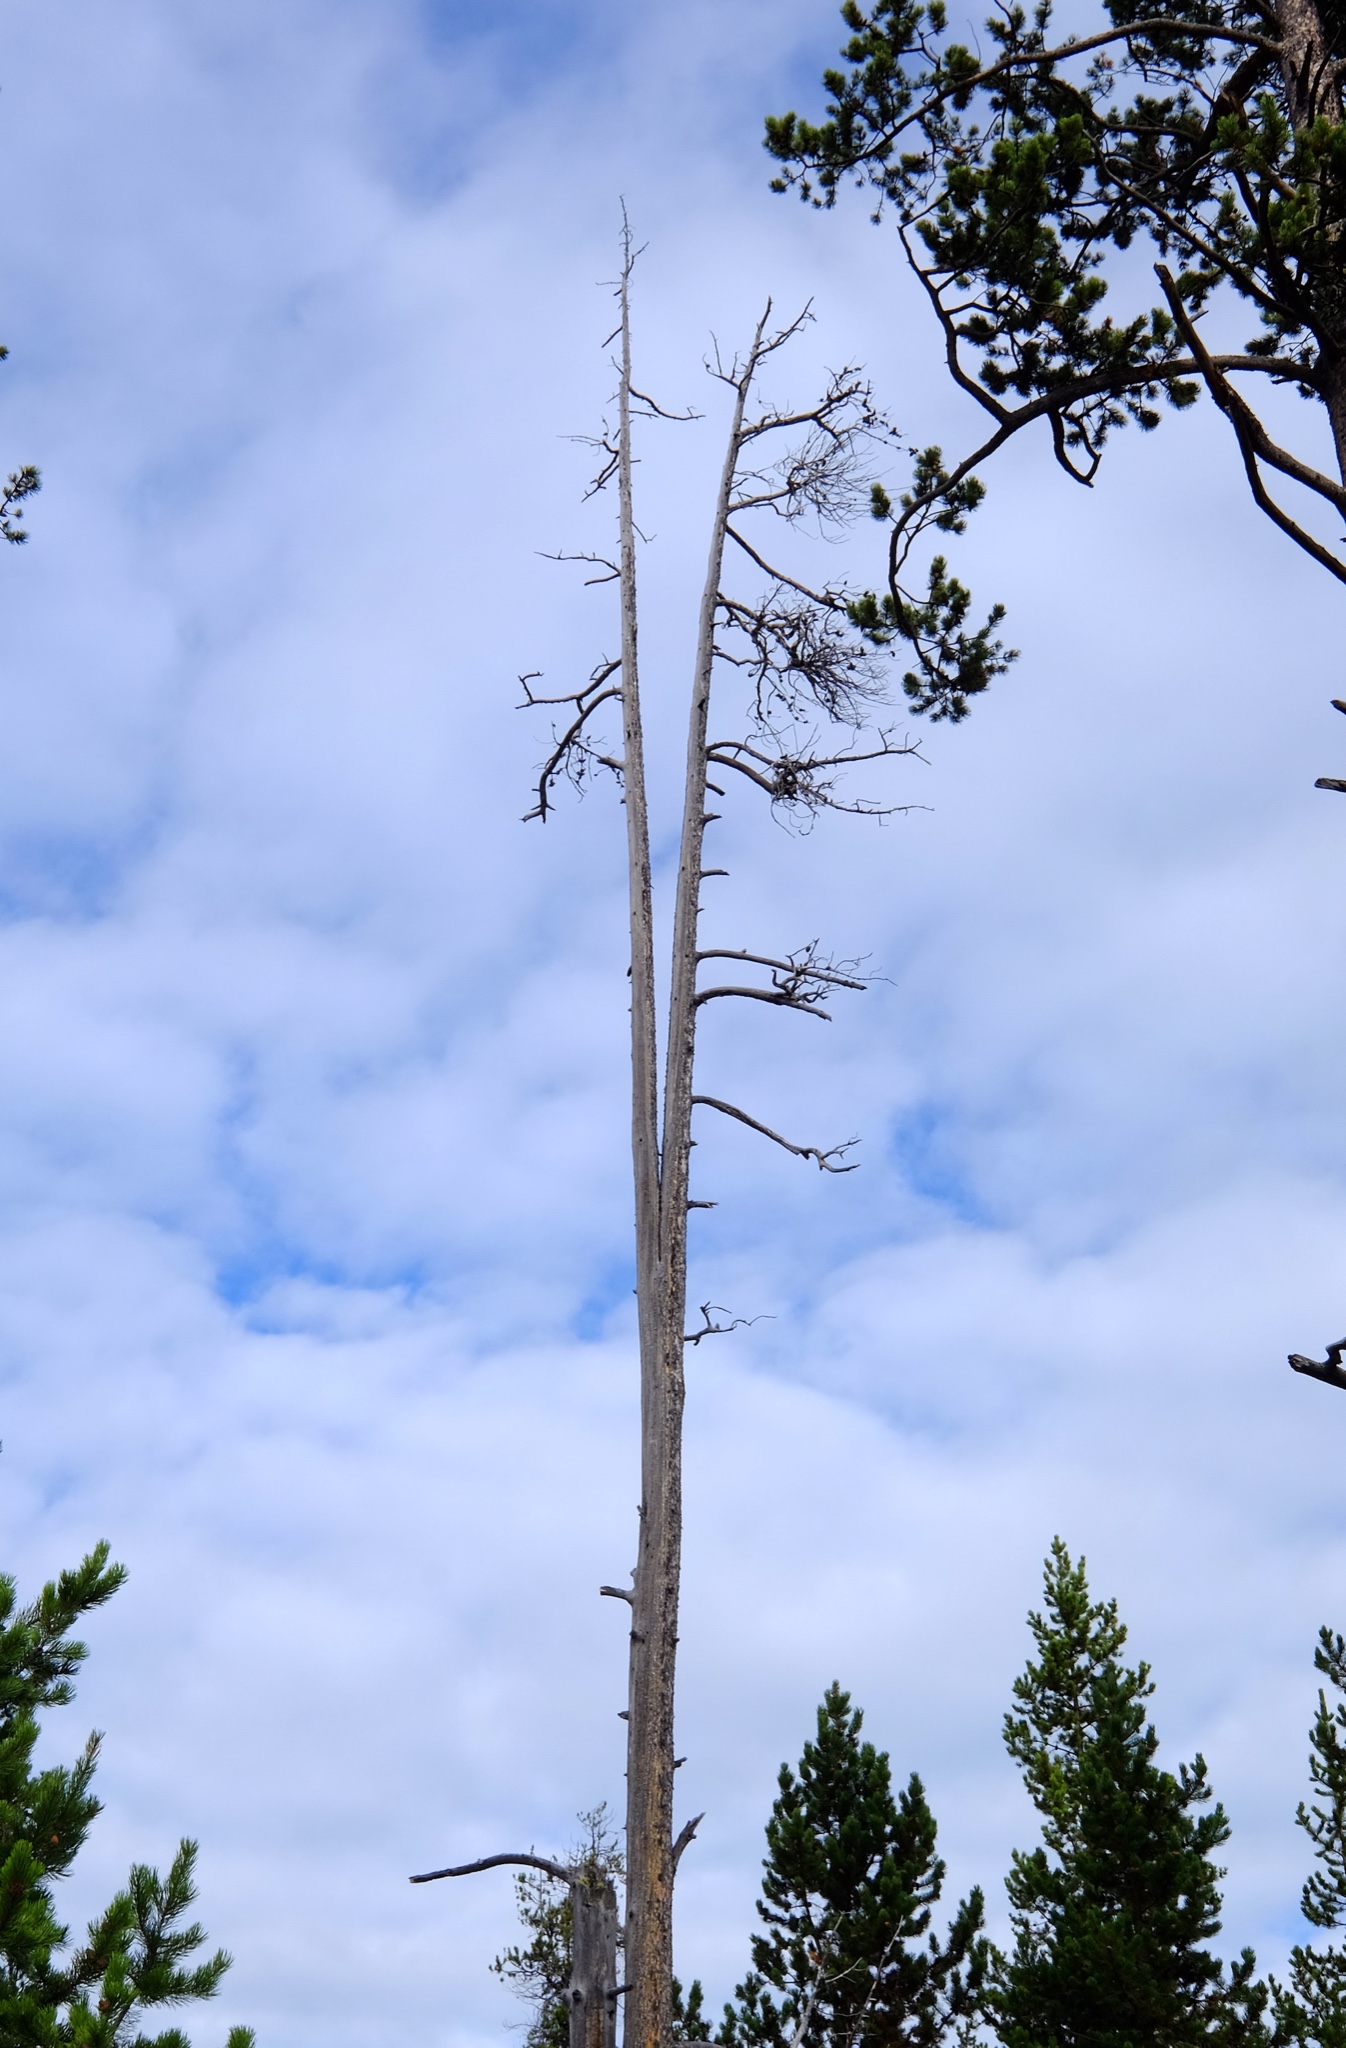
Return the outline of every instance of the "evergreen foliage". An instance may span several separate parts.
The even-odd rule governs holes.
[[[704,2011],[704,1993],[699,1980],[694,1980],[685,1996],[680,1980],[675,1975],[672,1981],[672,2016],[671,2039],[676,2042],[703,2042],[712,2040],[711,2028]]]
[[[68,1933],[55,1916],[51,1886],[69,1870],[101,1805],[90,1789],[101,1738],[92,1734],[74,1765],[33,1770],[39,1713],[73,1699],[72,1679],[87,1651],[70,1633],[83,1615],[104,1604],[124,1581],[124,1569],[108,1562],[108,1546],[100,1543],[74,1572],[64,1572],[27,1607],[17,1608],[14,1579],[0,1575],[0,2042],[7,2048],[190,2048],[186,2037],[176,2026],[150,2036],[139,2030],[146,2010],[213,1996],[231,1960],[222,1950],[202,1964],[188,1961],[206,1939],[199,1924],[183,1922],[194,1900],[195,1843],[183,1840],[166,1877],[144,1865],[133,1866],[127,1886],[88,1928],[85,1943],[67,1954]],[[252,2032],[234,2027],[227,2048],[252,2048]]]
[[[1346,143],[1343,96],[1346,13],[1338,0],[1105,0],[1092,19],[1072,8],[1069,35],[1054,31],[1051,0],[1007,0],[986,20],[984,42],[948,14],[944,0],[844,0],[844,67],[825,70],[826,112],[817,123],[790,113],[767,121],[766,145],[783,168],[775,183],[827,208],[852,180],[896,220],[903,254],[941,325],[949,371],[987,417],[989,439],[951,474],[958,480],[1022,429],[1043,421],[1059,463],[1080,482],[1092,482],[1110,433],[1130,422],[1152,430],[1166,406],[1187,408],[1204,385],[1231,424],[1255,501],[1297,544],[1344,581],[1346,559],[1288,514],[1271,489],[1290,478],[1338,515],[1346,504]],[[1321,406],[1336,449],[1334,476],[1276,445],[1270,387],[1288,387]],[[1229,354],[1223,337],[1230,320],[1249,319],[1255,331]],[[1218,338],[1207,339],[1207,318],[1224,301]],[[1146,243],[1158,265],[1135,261]]]
[[[872,2043],[934,2048],[976,2016],[991,1953],[981,1931],[983,1904],[979,1890],[959,1905],[945,1939],[927,1933],[945,1870],[935,1851],[936,1827],[918,1776],[894,1799],[888,1756],[861,1739],[862,1714],[835,1683],[818,1710],[816,1739],[806,1743],[797,1775],[785,1764],[767,1832],[767,1854],[759,1911],[767,1931],[752,1940],[753,1971],[737,1989],[718,2038],[725,2048],[864,2048]]]
[[[515,1877],[516,1905],[519,1921],[532,1938],[524,1944],[512,1944],[491,1962],[492,1972],[509,1982],[519,1997],[533,2006],[533,2015],[524,2037],[526,2048],[569,2048],[569,2009],[566,1995],[572,1972],[573,1915],[568,1886],[543,1872],[523,1871]]]
[[[1320,1866],[1307,1880],[1302,1895],[1302,1912],[1313,1927],[1327,1932],[1346,1925],[1346,1706],[1340,1698],[1333,1707],[1321,1689],[1311,1735],[1310,1778],[1320,1800],[1310,1807],[1298,1806],[1297,1822],[1308,1833]],[[1291,1953],[1289,1987],[1273,1986],[1277,2040],[1304,2048],[1346,2048],[1346,1952],[1336,1944],[1317,1949],[1299,1945]],[[1324,1627],[1315,1655],[1315,1665],[1339,1694],[1346,1693],[1346,1639]]]
[[[1120,1660],[1127,1635],[1114,1602],[1092,1602],[1083,1559],[1076,1565],[1058,1538],[1045,1565],[1045,1613],[1028,1617],[1038,1657],[1016,1682],[1004,1737],[1042,1819],[1042,1845],[1015,1855],[1007,1883],[1015,1938],[1013,1953],[1000,1966],[993,2002],[997,2034],[1007,2048],[1126,2048],[1265,2043],[1266,1988],[1254,1981],[1255,1959],[1247,1949],[1228,1977],[1206,1945],[1220,1929],[1220,1871],[1212,1859],[1230,1833],[1225,1813],[1211,1799],[1202,1757],[1172,1775],[1154,1762],[1158,1745],[1146,1705],[1154,1690],[1147,1665],[1128,1668]]]

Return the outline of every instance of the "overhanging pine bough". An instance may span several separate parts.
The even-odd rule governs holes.
[[[935,312],[952,378],[990,417],[983,444],[946,474],[940,462],[902,501],[891,524],[887,605],[899,630],[908,630],[898,579],[911,534],[977,482],[972,471],[1025,428],[1045,422],[1058,463],[1078,482],[1092,485],[1110,431],[1130,421],[1154,429],[1163,401],[1183,409],[1205,388],[1230,423],[1254,501],[1294,543],[1339,581],[1346,581],[1346,556],[1339,533],[1305,523],[1313,510],[1346,520],[1346,10],[1339,0],[1104,0],[1104,27],[1070,41],[1051,42],[1049,0],[1028,11],[1007,0],[986,25],[993,50],[985,59],[949,35],[944,0],[878,0],[869,11],[847,0],[847,69],[824,74],[831,103],[819,126],[791,114],[767,121],[767,147],[786,168],[774,184],[827,208],[850,178],[876,196],[875,220],[892,211],[904,256]],[[1337,462],[1332,476],[1280,443],[1263,415],[1276,386],[1321,406]],[[1101,308],[1114,281],[1132,290],[1136,268],[1121,261],[1138,235],[1152,244],[1161,303],[1132,302],[1119,320]],[[1207,316],[1242,301],[1259,327],[1240,353],[1223,353],[1206,339]],[[1292,1367],[1343,1388],[1346,1380],[1334,1347],[1323,1364],[1292,1353]],[[1316,786],[1346,793],[1346,779],[1323,776]]]
[[[603,463],[594,488],[617,485],[618,558],[582,556],[594,582],[618,585],[621,654],[598,664],[581,688],[548,697],[525,685],[528,704],[554,706],[559,721],[529,817],[546,821],[564,780],[580,786],[601,769],[618,778],[626,810],[631,958],[632,1134],[641,1397],[641,1509],[633,1587],[601,1590],[630,1605],[626,1843],[625,2040],[629,2048],[664,2048],[672,2020],[672,1896],[677,1862],[697,1823],[674,1836],[674,1700],[682,1530],[681,1462],[685,1348],[729,1329],[706,1303],[701,1328],[687,1329],[687,1219],[690,1209],[714,1207],[689,1188],[693,1111],[703,1108],[737,1121],[828,1173],[850,1172],[849,1146],[798,1143],[739,1105],[696,1090],[697,1022],[706,1004],[733,997],[825,1019],[830,996],[866,984],[857,962],[832,960],[815,942],[780,956],[744,947],[702,947],[698,931],[703,881],[725,871],[705,866],[709,803],[747,785],[787,822],[807,823],[826,810],[881,817],[899,808],[845,789],[846,771],[914,754],[918,748],[882,722],[889,623],[873,598],[808,583],[772,562],[761,530],[770,514],[788,531],[806,524],[833,531],[864,507],[872,486],[865,459],[891,440],[862,376],[851,368],[832,374],[817,401],[797,408],[764,404],[757,392],[763,370],[800,333],[808,314],[773,328],[769,304],[743,357],[707,365],[731,398],[731,421],[715,504],[693,669],[680,852],[673,910],[668,1032],[661,1065],[656,1019],[653,897],[639,677],[632,421],[670,417],[633,384],[629,293],[634,257],[628,232],[619,286],[616,424],[597,441]],[[956,719],[1007,658],[988,638],[961,631],[967,600],[939,563],[932,574],[917,690],[923,709]],[[578,1982],[571,1996],[573,2048],[604,2048],[612,2036],[611,1999]],[[726,675],[738,679],[737,707],[726,735],[711,726],[713,684]],[[573,1870],[530,1856],[507,1855],[430,1874],[448,1876],[502,1862],[535,1864],[566,1882],[578,1904]],[[931,516],[957,531],[968,501],[949,495]],[[620,751],[604,739],[600,714],[620,706]],[[755,595],[743,596],[733,571],[747,570]]]
[[[1057,460],[1076,481],[1092,484],[1108,433],[1128,420],[1154,428],[1160,402],[1187,407],[1204,385],[1231,424],[1253,497],[1274,523],[1332,575],[1346,582],[1346,555],[1285,509],[1285,485],[1299,485],[1339,518],[1346,517],[1346,153],[1341,83],[1346,70],[1346,9],[1318,0],[1108,0],[1097,32],[1053,43],[1049,3],[1001,6],[986,25],[993,52],[983,58],[949,35],[944,0],[880,0],[868,11],[847,0],[847,69],[824,74],[831,102],[819,126],[791,114],[767,121],[767,148],[787,168],[775,182],[826,208],[852,177],[895,215],[901,246],[941,325],[950,374],[990,417],[992,432],[950,475],[955,486],[1022,428],[1045,422]],[[1339,473],[1332,477],[1277,442],[1258,407],[1269,385],[1288,385],[1325,409]],[[1158,303],[1133,303],[1119,320],[1100,307],[1138,234],[1157,250]],[[1208,346],[1201,321],[1230,292],[1255,312],[1259,331],[1235,354]],[[906,528],[924,509],[920,492],[894,522],[894,567]]]

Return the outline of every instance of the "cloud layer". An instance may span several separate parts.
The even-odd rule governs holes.
[[[579,1809],[621,1798],[622,1630],[595,1590],[630,1563],[635,1491],[619,811],[600,787],[544,828],[518,824],[545,730],[512,710],[520,670],[573,676],[616,636],[607,600],[539,551],[603,544],[607,509],[578,504],[610,375],[601,349],[620,193],[650,244],[639,279],[642,377],[705,421],[649,436],[641,469],[646,662],[666,874],[690,640],[720,422],[700,366],[712,331],[732,344],[767,295],[818,314],[790,375],[858,357],[913,440],[969,435],[882,230],[771,199],[756,138],[763,111],[806,99],[835,38],[826,4],[528,6],[487,32],[460,8],[306,0],[282,10],[72,0],[6,14],[5,460],[43,462],[31,547],[8,555],[0,794],[0,1356],[5,1554],[26,1587],[104,1533],[131,1569],[52,1754],[105,1727],[104,1814],[68,1902],[77,1925],[126,1868],[200,1835],[203,1919],[238,1961],[202,2041],[242,2017],[269,2043],[479,2043],[520,2017],[484,1966],[512,1932],[508,1879],[410,1892],[409,1871],[505,1847],[562,1848]],[[879,829],[838,820],[803,841],[737,809],[717,829],[732,878],[709,918],[728,945],[826,940],[884,976],[824,1033],[793,1017],[714,1018],[704,1072],[811,1139],[861,1133],[864,1172],[832,1183],[727,1128],[702,1132],[695,1293],[765,1320],[692,1356],[683,1713],[687,1810],[709,1815],[681,1883],[680,1967],[722,1997],[742,1969],[772,1778],[833,1676],[852,1687],[897,1765],[926,1775],[957,1887],[996,1880],[1031,1824],[997,1734],[1050,1536],[1084,1549],[1155,1668],[1168,1755],[1204,1748],[1233,1819],[1226,1941],[1277,1958],[1294,1937],[1313,1632],[1346,1619],[1345,1404],[1283,1368],[1339,1331],[1343,1300],[1342,811],[1311,782],[1341,764],[1334,596],[1244,504],[1232,452],[1202,411],[1118,444],[1091,495],[1015,450],[964,548],[977,592],[1007,598],[1021,662],[963,728],[930,731],[897,796],[924,807]]]

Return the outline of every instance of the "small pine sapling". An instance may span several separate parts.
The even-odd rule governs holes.
[[[785,1764],[767,1832],[768,1851],[758,1911],[767,1931],[752,1939],[753,1972],[738,1986],[718,2037],[724,2048],[867,2048],[867,2044],[930,2048],[961,2037],[978,2015],[991,1952],[982,1931],[983,1897],[976,1889],[960,1904],[944,1938],[929,1932],[932,1908],[939,1900],[946,1867],[936,1854],[936,1825],[917,1775],[894,1797],[889,1757],[861,1738],[862,1715],[839,1685],[832,1684],[818,1710],[816,1739],[805,1743],[798,1774]]]

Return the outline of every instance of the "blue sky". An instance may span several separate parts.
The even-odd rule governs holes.
[[[546,729],[515,711],[518,673],[581,674],[616,635],[609,604],[541,551],[605,544],[607,508],[578,502],[610,375],[602,351],[621,194],[647,242],[638,302],[641,381],[706,420],[649,437],[641,465],[646,682],[665,852],[719,418],[703,355],[749,330],[766,295],[818,314],[789,376],[859,358],[910,438],[964,443],[976,425],[945,386],[934,337],[859,204],[825,219],[768,194],[759,116],[804,97],[836,39],[829,0],[474,10],[406,4],[9,0],[0,45],[6,164],[0,453],[45,467],[29,548],[5,555],[0,772],[0,1502],[7,1559],[28,1586],[104,1534],[131,1569],[50,1753],[105,1728],[104,1813],[68,1904],[77,1923],[138,1859],[200,1836],[203,1919],[238,1962],[201,2042],[246,2018],[267,2044],[487,2043],[522,2016],[485,1967],[512,1932],[508,1878],[412,1892],[409,1871],[506,1847],[563,1848],[579,1810],[621,1798],[622,1629],[595,1589],[630,1566],[636,1479],[628,1243],[620,811],[600,787],[545,827],[519,824]],[[980,595],[1005,597],[1021,661],[961,729],[932,728],[895,794],[924,807],[881,828],[835,820],[802,841],[743,810],[724,824],[723,944],[825,942],[884,976],[824,1032],[791,1016],[714,1017],[703,1078],[811,1139],[861,1134],[861,1173],[830,1181],[728,1127],[703,1132],[693,1294],[763,1320],[692,1353],[682,1720],[687,1809],[708,1815],[680,1882],[679,1965],[719,2000],[742,1971],[772,1780],[834,1676],[855,1690],[874,1736],[929,1783],[955,1890],[998,1880],[1032,1826],[997,1734],[1050,1537],[1084,1550],[1154,1667],[1167,1756],[1203,1749],[1233,1820],[1225,1945],[1284,1955],[1304,1868],[1296,1831],[1317,1626],[1346,1624],[1345,1402],[1284,1368],[1343,1327],[1343,806],[1311,785],[1346,762],[1336,592],[1253,514],[1219,423],[1205,408],[1117,444],[1088,495],[1027,444],[1005,457],[960,562]],[[867,526],[845,566],[874,579]]]

